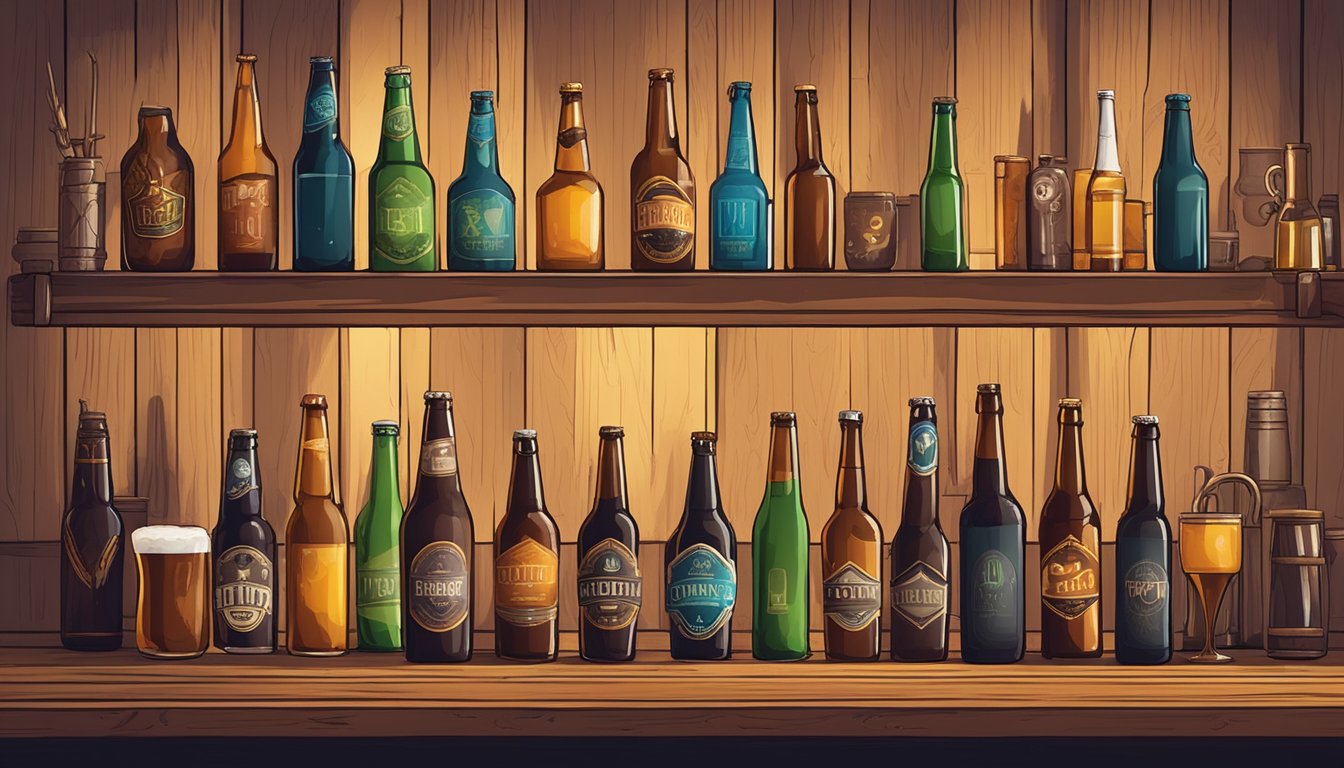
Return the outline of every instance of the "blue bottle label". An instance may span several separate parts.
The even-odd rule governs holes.
[[[1160,540],[1124,539],[1117,542],[1117,573],[1120,577],[1116,644],[1153,649],[1165,649],[1170,641],[1170,578],[1169,569],[1170,555],[1166,543]]]
[[[910,470],[921,476],[927,476],[936,471],[938,464],[938,438],[936,428],[932,422],[922,421],[911,427],[908,440],[908,456],[907,463]]]
[[[450,213],[450,223],[454,256],[464,257],[474,263],[507,264],[512,265],[515,259],[514,236],[514,203],[495,189],[479,189],[466,192],[452,199]]]
[[[1024,553],[1020,527],[1009,526],[964,527],[962,547],[963,565],[963,629],[977,648],[995,649],[1018,646],[1022,641],[1024,629],[1024,587],[1021,576]]]
[[[740,258],[748,258],[753,255],[758,235],[759,205],[755,199],[729,199],[717,200],[715,221],[716,253],[721,256]]]
[[[734,563],[706,544],[696,544],[679,553],[667,568],[667,609],[673,623],[686,638],[701,640],[711,637],[730,621],[734,609],[737,583]]]
[[[296,182],[295,241],[296,248],[295,261],[297,269],[343,266],[353,267],[353,176],[346,174],[316,173],[298,173]]]
[[[310,94],[305,105],[303,132],[314,132],[326,127],[336,119],[337,105],[336,98],[330,83],[324,81]]]

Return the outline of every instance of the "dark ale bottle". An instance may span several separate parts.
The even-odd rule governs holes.
[[[106,414],[87,410],[87,403],[81,399],[70,505],[63,518],[61,534],[61,571],[60,584],[61,612],[60,633],[63,646],[70,650],[103,651],[120,649],[122,637],[124,529],[121,516],[113,505],[113,489]]]
[[[593,509],[581,526],[578,540],[579,550],[578,599],[580,618],[579,648],[582,659],[593,661],[627,661],[634,658],[636,647],[636,624],[641,605],[642,585],[637,556],[639,543],[638,527],[629,510],[623,448],[624,429],[618,426],[603,426],[599,431],[600,444],[596,494]]]
[[[693,270],[695,265],[695,182],[692,171],[680,148],[673,98],[673,69],[650,69],[645,146],[635,157],[631,167],[632,223],[631,268],[635,270]]]
[[[1082,403],[1074,397],[1059,400],[1059,436],[1054,488],[1046,499],[1041,515],[1038,538],[1041,552],[1042,654],[1045,658],[1090,658],[1102,654],[1101,615],[1100,516],[1087,491],[1082,441]]]
[[[417,482],[401,524],[402,630],[406,660],[413,662],[461,662],[471,660],[473,644],[474,604],[473,558],[474,524],[462,489],[456,447],[451,393],[430,391],[424,394],[425,411]]]
[[[538,453],[537,432],[531,429],[519,429],[513,435],[513,462],[510,487],[505,514],[496,529],[494,547],[495,651],[500,658],[536,661],[554,661],[558,653],[558,530],[545,505]]]
[[[718,660],[731,658],[731,633],[737,586],[735,533],[722,507],[717,477],[715,452],[716,436],[714,432],[694,432],[691,437],[692,457],[683,516],[666,545],[665,560],[671,658],[682,660]]]
[[[257,654],[274,652],[277,646],[277,627],[274,617],[276,539],[273,529],[262,516],[262,496],[257,460],[257,431],[252,429],[233,429],[228,437],[218,522],[212,534],[214,607],[214,644],[228,653]]]
[[[862,412],[853,410],[840,411],[841,447],[837,477],[835,510],[823,529],[821,539],[825,654],[828,659],[859,661],[877,660],[880,650],[882,591],[882,548],[884,540],[880,524],[868,509],[862,445]]]
[[[999,384],[982,384],[977,387],[976,409],[978,420],[974,454],[972,495],[960,515],[960,582],[962,637],[962,659],[969,663],[1012,663],[1022,659],[1025,649],[1025,582],[1024,563],[1026,539],[1025,514],[1008,486],[1002,425],[1003,405]]]
[[[194,165],[178,139],[170,108],[161,106],[142,106],[138,112],[139,135],[121,161],[122,269],[136,271],[190,271],[194,264]]]
[[[1116,534],[1116,614],[1115,655],[1120,664],[1163,664],[1170,660],[1172,654],[1170,589],[1171,555],[1171,528],[1166,518],[1159,447],[1159,430],[1157,416],[1133,416],[1132,468],[1126,509],[1118,522]]]
[[[893,660],[911,662],[944,661],[947,657],[949,631],[948,612],[950,569],[950,547],[940,524],[938,505],[939,498],[938,469],[939,447],[934,398],[917,397],[909,400],[910,408],[906,481],[902,518],[891,545],[891,596],[893,612],[891,623],[891,656]]]

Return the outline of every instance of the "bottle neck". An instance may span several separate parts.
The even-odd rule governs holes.
[[[1193,165],[1195,160],[1190,112],[1186,109],[1176,109],[1168,108],[1166,112],[1163,145],[1161,163],[1171,165]]]
[[[113,497],[113,488],[110,465],[109,441],[107,435],[93,436],[82,436],[78,436],[71,492],[71,507],[94,504],[110,504]]]
[[[488,100],[473,99],[467,133],[463,170],[464,175],[472,172],[499,175],[495,115],[492,103]]]
[[[421,156],[415,126],[410,87],[408,77],[395,75],[388,78],[386,86],[381,137],[377,159],[382,162],[394,162],[421,163]]]
[[[557,147],[554,167],[556,171],[581,172],[589,172],[591,168],[589,152],[586,137],[586,127],[583,115],[581,93],[567,93],[562,96],[561,112],[557,136]]]
[[[335,499],[330,452],[330,445],[326,411],[319,408],[305,408],[303,416],[298,464],[295,483],[295,498],[309,497]]]
[[[426,404],[422,430],[422,444],[415,492],[417,496],[432,494],[436,497],[461,496],[461,476],[455,440],[455,430],[451,406],[442,400]]]
[[[679,142],[676,125],[672,85],[672,81],[667,79],[655,79],[650,82],[648,101],[648,113],[646,127],[646,148],[650,149],[675,152],[679,151]]]
[[[689,474],[687,497],[685,507],[687,512],[707,516],[716,513],[722,508],[717,477],[716,458],[713,453],[694,451]]]
[[[823,163],[819,119],[815,95],[799,94],[795,104],[795,139],[797,162],[799,166],[806,164],[819,164]]]
[[[929,166],[931,170],[953,172],[957,171],[957,153],[955,123],[955,115],[950,112],[935,112],[931,136]]]
[[[1081,429],[1081,422],[1075,423],[1061,423],[1060,428],[1055,476],[1055,490],[1072,495],[1082,495],[1086,493],[1086,486]]]
[[[1165,506],[1158,437],[1154,435],[1150,437],[1136,435],[1133,441],[1132,469],[1128,491],[1129,502],[1124,515],[1147,513],[1160,517]]]
[[[599,507],[603,501],[613,509],[628,510],[628,500],[622,438],[603,438],[599,447],[599,459],[594,507]]]
[[[799,475],[797,452],[797,434],[795,425],[772,425],[770,455],[768,467],[767,484],[772,487],[782,484],[787,484],[788,488],[782,489],[786,492],[796,485]]]
[[[392,503],[400,504],[398,452],[398,435],[377,435],[374,437],[370,497],[376,506]]]
[[[867,505],[861,427],[857,422],[841,422],[841,444],[836,491],[836,509],[841,510],[867,510]]]
[[[510,515],[516,510],[524,514],[544,509],[544,496],[536,440],[515,440],[514,457],[507,507],[507,511]]]
[[[171,117],[167,115],[153,115],[140,118],[139,131],[141,142],[148,148],[166,148],[170,142],[170,138],[174,130]]]
[[[727,154],[725,162],[725,170],[743,170],[755,174],[759,174],[758,156],[755,142],[753,118],[749,91],[734,90],[731,102],[730,123],[727,144]]]
[[[264,142],[261,123],[259,101],[254,74],[254,66],[252,62],[240,62],[237,75],[233,113],[233,125],[229,145],[259,148]]]
[[[996,496],[1008,496],[1008,488],[1004,449],[1002,418],[1002,409],[999,396],[980,394],[977,408],[979,413],[973,471],[973,496],[989,495]]]
[[[1117,173],[1121,171],[1119,159],[1114,107],[1114,100],[1110,98],[1099,98],[1099,118],[1097,152],[1093,166],[1093,171],[1112,171]]]
[[[339,134],[338,105],[334,70],[314,67],[311,71],[305,102],[303,143],[333,144],[338,140]]]
[[[234,444],[232,442],[225,460],[224,472],[225,482],[222,490],[221,517],[227,515],[231,517],[258,517],[261,513],[260,487],[255,446],[247,443]]]
[[[1285,179],[1285,199],[1291,201],[1309,201],[1310,197],[1309,186],[1309,168],[1310,164],[1308,150],[1303,147],[1291,147],[1285,151],[1285,161],[1284,165]]]

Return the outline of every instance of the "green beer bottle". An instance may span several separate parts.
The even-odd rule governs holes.
[[[925,271],[966,271],[969,267],[967,237],[965,222],[966,191],[957,163],[955,120],[956,98],[938,96],[933,103],[933,117],[928,170],[920,190],[922,241],[923,245],[921,265]]]
[[[369,174],[369,263],[371,271],[436,271],[438,264],[435,242],[435,188],[433,179],[423,163],[416,133],[410,86],[410,67],[396,66],[385,69],[385,100],[378,156]]]
[[[809,529],[802,502],[797,452],[796,416],[790,412],[771,413],[771,445],[765,494],[754,523],[752,542],[753,574],[752,637],[753,657],[764,660],[799,660],[809,656]]]
[[[375,421],[372,426],[374,443],[369,497],[355,523],[356,601],[358,649],[375,651],[401,651],[400,549],[399,544],[403,509],[399,493],[397,448],[399,429],[395,421]]]

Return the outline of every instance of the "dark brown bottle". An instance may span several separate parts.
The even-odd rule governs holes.
[[[81,399],[70,505],[62,521],[61,576],[60,580],[61,614],[60,635],[63,646],[71,650],[94,651],[114,650],[121,647],[122,633],[124,530],[122,519],[112,502],[113,488],[106,414],[87,410],[87,403]]]
[[[122,268],[135,271],[190,271],[194,264],[194,169],[191,159],[178,140],[170,108],[158,106],[140,107],[138,116],[139,132],[137,139],[124,156],[121,163],[122,187]]]
[[[1059,402],[1059,436],[1055,484],[1043,507],[1039,527],[1041,566],[1042,655],[1046,658],[1074,658],[1097,657],[1102,654],[1101,614],[1100,518],[1086,488],[1081,429],[1083,424],[1081,400],[1063,397]]]
[[[514,431],[511,480],[506,511],[495,532],[494,551],[495,651],[500,658],[533,661],[554,661],[558,653],[558,528],[545,506],[538,452],[537,432],[531,428]]]
[[[882,548],[884,540],[880,524],[868,509],[864,471],[861,411],[840,411],[841,447],[837,477],[835,510],[823,529],[821,538],[825,653],[828,659],[855,661],[877,660],[880,652],[882,593]]]
[[[402,614],[403,642],[406,659],[412,662],[461,662],[471,660],[473,644],[474,604],[473,557],[474,527],[471,513],[462,490],[456,446],[451,393],[430,391],[424,393],[425,412],[418,474],[414,492],[403,518],[401,529]]]
[[[901,522],[892,541],[891,552],[891,595],[893,614],[891,621],[891,656],[893,660],[912,662],[942,661],[947,658],[949,627],[950,548],[939,521],[938,453],[939,449],[934,398],[917,397],[909,400],[910,411],[905,495]]]
[[[277,546],[274,530],[262,515],[262,494],[257,457],[257,431],[252,429],[233,429],[227,440],[218,523],[212,533],[213,570],[214,644],[227,653],[246,654],[272,654],[277,648],[277,624],[275,616]]]
[[[795,140],[797,164],[787,177],[785,189],[785,268],[792,270],[822,271],[834,269],[836,233],[836,180],[823,161],[818,106],[817,88],[812,85],[797,85],[795,89]]]
[[[732,619],[736,600],[737,582],[735,533],[722,506],[716,470],[716,435],[712,432],[696,432],[691,435],[692,456],[683,515],[665,547],[665,603],[669,618],[669,647],[671,658],[679,660],[721,660],[730,658],[732,653]]]
[[[580,619],[579,647],[581,658],[592,661],[627,661],[635,658],[637,625],[642,599],[642,583],[638,562],[639,534],[636,522],[629,510],[623,448],[624,429],[618,426],[603,426],[599,431],[600,444],[596,494],[593,509],[581,526],[578,541],[579,549],[578,600]]]
[[[673,69],[653,69],[648,72],[649,86],[645,145],[635,158],[631,166],[632,224],[631,268],[635,270],[693,270],[695,263],[695,182],[691,169],[680,149],[673,97]]]

